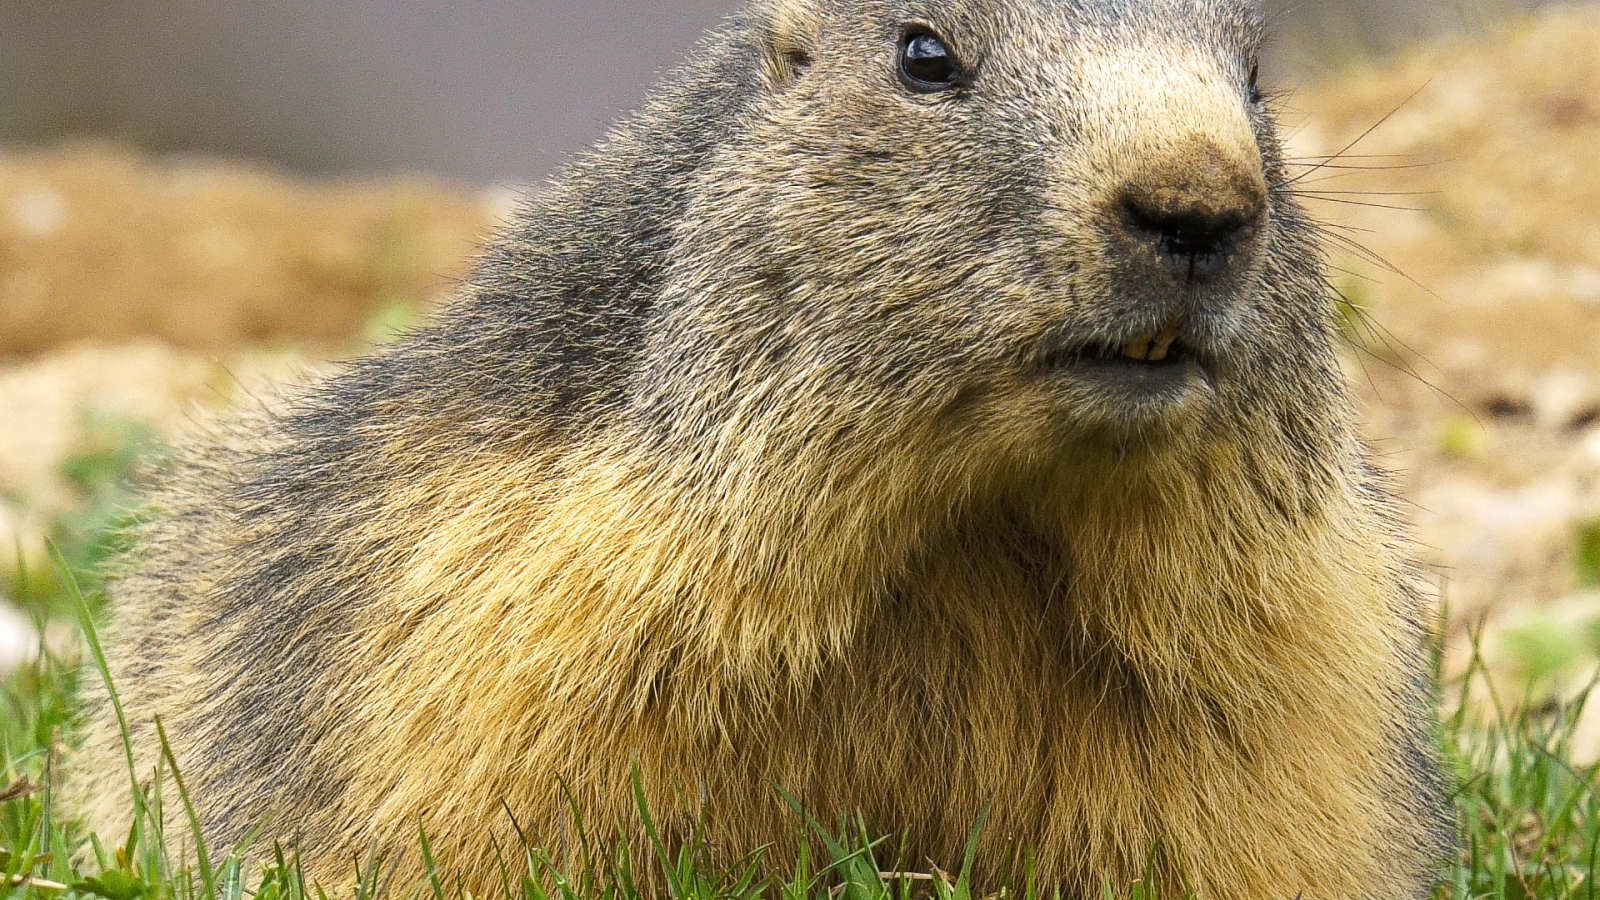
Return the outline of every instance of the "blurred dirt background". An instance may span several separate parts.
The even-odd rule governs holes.
[[[1468,628],[1484,627],[1490,651],[1529,676],[1593,669],[1600,585],[1600,8],[1554,7],[1510,19],[1483,36],[1440,41],[1283,98],[1292,152],[1306,164],[1297,182],[1329,229],[1335,283],[1347,302],[1350,374],[1365,404],[1365,432],[1399,480],[1452,620],[1451,665],[1460,667]]]
[[[1363,402],[1364,428],[1408,501],[1428,569],[1450,614],[1446,667],[1463,668],[1471,631],[1481,631],[1493,664],[1529,685],[1582,684],[1600,659],[1600,9],[1580,5],[1517,13],[1475,35],[1443,39],[1310,81],[1278,97],[1306,201],[1325,223],[1349,346],[1349,374]],[[507,191],[420,177],[310,181],[262,165],[193,155],[146,156],[119,143],[76,142],[42,148],[0,147],[0,548],[19,547],[11,566],[44,567],[43,538],[88,500],[72,465],[109,441],[162,440],[201,416],[327,359],[360,352],[443,295],[514,201]],[[22,618],[0,598],[0,657],[28,649]]]

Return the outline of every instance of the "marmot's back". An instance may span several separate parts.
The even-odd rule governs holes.
[[[1179,848],[1190,882],[1215,897],[1424,897],[1448,835],[1419,659],[1425,611],[1408,587],[1392,507],[1351,433],[1313,229],[1296,204],[1254,70],[1261,16],[1235,0],[969,0],[904,12],[888,2],[772,0],[727,26],[676,81],[520,215],[452,305],[410,339],[198,444],[155,499],[161,508],[118,584],[108,647],[144,774],[154,766],[160,716],[214,847],[265,821],[267,838],[298,840],[311,875],[339,884],[375,840],[408,877],[419,820],[443,865],[479,894],[499,883],[493,844],[512,839],[511,817],[552,847],[570,846],[566,789],[593,836],[619,827],[647,866],[629,768],[670,830],[675,809],[702,814],[730,859],[769,842],[776,860],[792,852],[797,823],[772,787],[783,786],[819,815],[854,809],[948,871],[981,807],[991,808],[978,873],[990,885],[1016,873],[1023,847],[1036,847],[1036,875],[1077,898],[1142,875],[1152,841]],[[104,697],[94,697],[79,783],[120,784],[120,739]],[[86,808],[103,835],[126,826],[127,798],[101,797]]]

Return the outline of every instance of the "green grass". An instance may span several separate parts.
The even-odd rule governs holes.
[[[1582,524],[1578,529],[1575,542],[1579,583],[1585,587],[1600,588],[1600,518]]]
[[[144,422],[103,411],[88,411],[82,417],[77,444],[59,466],[59,472],[73,502],[47,519],[44,536],[66,556],[66,567],[98,610],[100,564],[124,548],[123,527],[132,521],[134,500],[127,483],[142,467],[159,466],[166,454]],[[57,566],[17,548],[10,566],[0,566],[0,594],[30,613],[48,620],[73,620],[69,591]]]
[[[57,806],[63,749],[71,737],[72,700],[81,669],[58,658],[42,640],[38,658],[0,679],[0,890],[8,898],[102,898],[106,900],[189,900],[255,897],[264,900],[322,900],[322,892],[306,884],[292,855],[277,847],[210,847],[190,866],[182,849],[195,841],[180,779],[170,773],[149,792],[150,821],[180,822],[176,834],[137,825],[129,834],[84,836]],[[1444,687],[1447,710],[1439,729],[1445,758],[1456,780],[1464,850],[1441,873],[1440,898],[1600,898],[1600,797],[1596,790],[1596,768],[1573,763],[1574,731],[1590,690],[1560,701],[1510,702],[1491,685],[1481,658],[1475,655],[1465,676]],[[965,873],[897,873],[897,846],[866,833],[860,822],[823,826],[796,810],[796,826],[812,828],[822,852],[776,880],[765,876],[759,855],[719,869],[697,841],[671,851],[655,840],[656,858],[676,899],[696,900],[973,900]],[[139,428],[109,420],[68,463],[67,475],[83,494],[78,508],[49,525],[58,549],[54,571],[18,564],[6,583],[8,596],[20,599],[40,624],[90,620],[101,602],[92,567],[115,547],[128,496],[119,490],[144,439]],[[640,892],[625,853],[613,858],[589,857],[581,871],[562,871],[543,851],[525,844],[503,849],[501,900],[633,900]],[[385,896],[439,900],[460,893],[436,876],[414,886],[391,886]],[[1160,892],[1143,882],[1101,886],[1105,900],[1162,900]],[[383,861],[370,858],[360,870],[357,899],[376,894]],[[1033,887],[1025,884],[1010,892],[1022,900],[1035,900]],[[415,853],[432,859],[426,836],[419,834]],[[91,630],[85,652],[91,663],[96,652]]]
[[[1464,842],[1461,858],[1451,867],[1449,889],[1440,895],[1455,898],[1592,898],[1600,895],[1596,877],[1600,862],[1600,805],[1595,764],[1577,765],[1573,759],[1576,726],[1594,687],[1592,682],[1570,698],[1508,704],[1485,673],[1482,658],[1475,653],[1469,671],[1454,687],[1455,712],[1444,719],[1441,726],[1444,749],[1458,783],[1457,800]],[[1488,699],[1471,702],[1468,693],[1482,693]]]

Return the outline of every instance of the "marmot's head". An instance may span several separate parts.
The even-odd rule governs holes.
[[[1324,431],[1339,390],[1329,347],[1328,308],[1309,225],[1292,201],[1271,122],[1255,80],[1262,16],[1247,0],[772,0],[759,14],[760,94],[698,175],[675,231],[669,278],[632,395],[657,427],[694,445],[787,459],[826,444],[833,459],[845,444],[946,456],[1011,469],[1141,451],[1185,453],[1205,442],[1260,437],[1303,446]]]

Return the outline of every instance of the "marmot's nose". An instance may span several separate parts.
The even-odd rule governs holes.
[[[1266,192],[1260,172],[1229,158],[1207,141],[1195,141],[1164,155],[1124,184],[1117,199],[1117,224],[1127,263],[1146,270],[1147,277],[1156,270],[1181,283],[1202,283],[1215,280],[1249,265],[1255,237],[1266,214]]]

